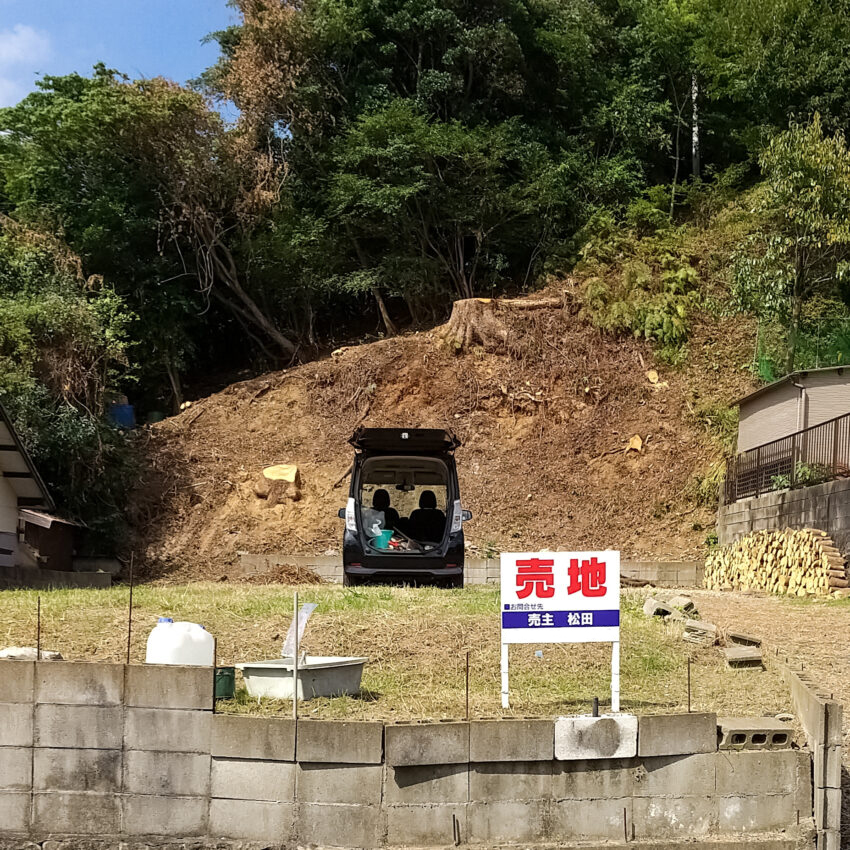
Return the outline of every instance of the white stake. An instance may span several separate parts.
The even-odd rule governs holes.
[[[298,600],[298,594],[296,590],[294,597],[293,621],[295,625],[294,630],[293,680],[293,719],[297,722],[298,706],[298,667],[299,645],[299,636],[298,619],[299,615]]]
[[[612,644],[611,679],[611,707],[612,713],[618,713],[620,710],[620,642],[615,640]]]
[[[502,708],[509,709],[509,644],[503,642],[501,645],[501,702]]]

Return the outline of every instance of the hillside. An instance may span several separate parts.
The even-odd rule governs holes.
[[[626,557],[699,557],[713,522],[713,510],[694,501],[694,479],[717,461],[719,449],[700,412],[729,402],[751,385],[751,376],[740,367],[752,353],[752,327],[746,319],[698,320],[693,327],[686,367],[671,369],[655,363],[649,343],[604,335],[578,316],[568,285],[548,292],[563,299],[563,309],[510,310],[508,349],[491,353],[479,348],[455,355],[444,345],[438,331],[414,333],[337,351],[329,358],[232,385],[151,428],[144,438],[145,473],[133,503],[137,557],[151,577],[224,577],[239,552],[333,553],[339,550],[342,528],[336,511],[346,503],[347,481],[336,487],[351,461],[348,439],[358,423],[374,426],[439,426],[452,428],[464,443],[457,456],[464,505],[475,517],[466,527],[469,547],[478,553],[541,548],[620,548]],[[303,478],[303,499],[272,506],[254,494],[253,483],[263,466],[296,462]],[[641,436],[641,450],[626,450],[632,436]],[[658,370],[657,384],[646,374]]]

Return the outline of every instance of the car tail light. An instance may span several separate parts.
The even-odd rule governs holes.
[[[356,507],[354,498],[350,497],[347,502],[345,514],[345,519],[346,529],[351,532],[356,533],[357,531],[356,518]]]
[[[452,533],[459,533],[462,529],[462,515],[461,500],[455,500],[453,504],[453,509],[451,526],[450,531]]]

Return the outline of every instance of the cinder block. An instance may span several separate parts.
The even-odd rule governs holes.
[[[397,767],[388,767],[385,788],[387,802],[391,804],[420,805],[429,804],[466,803],[469,797],[469,786],[470,778],[467,765],[432,765]]]
[[[36,791],[86,791],[106,793],[118,793],[121,789],[121,772],[122,754],[120,750],[94,749],[71,749],[35,748],[32,768],[33,786]]]
[[[123,665],[90,662],[43,661],[36,664],[35,675],[35,702],[40,703],[79,705],[112,706],[121,704],[123,699],[124,671]]]
[[[36,706],[35,717],[35,746],[42,747],[80,749],[120,749],[122,745],[123,713],[120,707],[106,707],[83,705],[62,705],[45,704]]]
[[[472,721],[470,725],[470,741],[469,746],[470,762],[530,761],[551,761],[554,756],[554,720],[517,719]]]
[[[717,748],[717,718],[715,713],[691,713],[671,715],[642,715],[639,720],[638,756],[657,756],[715,752]]]
[[[535,843],[543,841],[547,835],[550,804],[548,800],[533,801],[470,802],[467,807],[467,815],[470,837],[476,841],[493,845],[511,843]]]
[[[695,754],[684,756],[665,756],[645,759],[634,773],[633,796],[638,797],[673,797],[700,796],[714,793],[716,785],[716,754]]]
[[[33,748],[5,748],[0,751],[0,791],[29,791],[32,786],[32,770]]]
[[[348,722],[313,720],[299,720],[297,725],[296,756],[299,762],[368,764],[381,764],[383,759],[383,724],[379,722]]]
[[[828,746],[840,746],[843,742],[843,705],[834,701],[827,701],[825,705],[826,717],[826,739],[824,743]]]
[[[646,773],[643,768],[636,768],[632,761],[595,759],[555,762],[552,783],[552,798],[560,800],[597,800],[624,798],[632,795],[633,782],[636,776],[645,778]]]
[[[119,796],[109,793],[65,792],[48,791],[33,793],[33,831],[46,834],[55,833],[62,833],[84,835],[114,835],[120,832],[120,819]]]
[[[5,792],[0,792],[0,822],[3,826],[3,832],[25,832],[29,830],[30,822],[31,800],[30,792]]]
[[[764,795],[760,796],[725,796],[718,799],[719,819],[719,828],[722,833],[738,832],[742,833],[765,832],[795,827],[797,812],[793,795]]]
[[[701,797],[669,798],[642,797],[633,799],[633,820],[636,838],[679,838],[701,836],[718,830],[718,808],[717,799],[712,796]]]
[[[32,703],[34,696],[34,678],[35,662],[29,661],[5,660],[0,660],[0,703]]]
[[[213,756],[222,757],[285,761],[295,761],[295,722],[288,719],[253,717],[248,716],[215,714],[212,718],[212,729],[211,752]]]
[[[250,841],[262,842],[267,846],[287,846],[294,829],[295,803],[265,802],[253,800],[221,799],[212,799],[210,803],[210,820],[209,833],[214,838],[230,838],[245,842]]]
[[[208,829],[209,799],[205,797],[174,797],[127,795],[123,797],[123,832],[134,837],[149,835],[162,835],[174,839],[186,837],[205,835]]]
[[[792,747],[793,728],[787,723],[768,717],[718,717],[719,742],[718,749],[725,750],[783,749]]]
[[[842,746],[830,746],[816,745],[813,756],[815,782],[819,787],[836,788],[841,788],[842,752]]]
[[[587,716],[559,717],[555,723],[555,758],[561,760],[575,760],[635,757],[637,750],[638,718],[632,715],[621,714],[597,717]]]
[[[296,823],[296,835],[300,844],[313,844],[332,847],[353,847],[370,848],[378,846],[380,842],[380,808],[371,806],[345,805],[329,805],[313,803],[302,803],[297,806]]]
[[[295,789],[296,767],[295,763],[234,759],[225,759],[213,758],[211,769],[211,793],[213,797],[231,799],[276,802],[295,802]]]
[[[210,753],[210,722],[213,714],[206,712],[168,709],[128,708],[126,712],[126,719],[124,740],[126,749],[156,751]]]
[[[387,843],[391,846],[428,846],[449,847],[459,843],[478,841],[478,837],[469,833],[467,823],[467,803],[423,806],[388,806],[387,811]]]
[[[395,766],[465,763],[469,761],[469,722],[448,722],[446,723],[394,724],[385,726],[386,758],[387,764]]]
[[[210,756],[205,754],[127,750],[124,759],[124,780],[123,789],[125,793],[143,795],[182,796],[201,796],[208,795],[210,790]]]
[[[623,842],[627,829],[631,826],[633,801],[629,798],[615,798],[611,799],[587,800],[576,801],[570,800],[551,803],[550,818],[552,835],[557,837],[559,842],[576,840],[613,841]]]
[[[14,704],[0,703],[0,747],[31,747],[33,743],[33,704],[18,703]]]
[[[544,800],[551,798],[552,792],[553,760],[547,761],[513,762],[480,763],[469,766],[469,800],[481,802]]]
[[[357,766],[352,765],[302,764],[297,764],[295,796],[299,803],[354,804],[363,806],[370,805],[380,806],[383,768],[379,765]]]
[[[716,786],[718,795],[741,796],[780,794],[791,794],[796,791],[798,779],[798,754],[790,749],[781,751],[756,751],[724,752],[716,757]]]
[[[212,667],[159,665],[149,665],[129,665],[126,669],[126,706],[198,710],[211,710],[213,701],[214,676]]]

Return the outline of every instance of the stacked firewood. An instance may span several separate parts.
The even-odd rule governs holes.
[[[785,529],[778,531],[758,531],[711,553],[707,558],[705,570],[705,587],[712,589],[758,590],[802,597],[810,595],[848,595],[848,578],[845,560],[827,533],[816,529]]]

